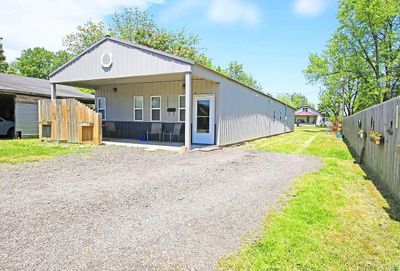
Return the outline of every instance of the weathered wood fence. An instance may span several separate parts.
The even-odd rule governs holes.
[[[98,145],[102,143],[102,121],[101,114],[94,111],[78,101],[74,99],[59,99],[55,100],[38,100],[39,130],[39,138],[43,140],[62,141],[72,143],[89,143]]]
[[[400,97],[372,107],[344,119],[343,122],[343,133],[348,143],[360,158],[362,162],[375,176],[381,182],[388,188],[396,199],[400,202],[400,114]],[[382,134],[382,139],[374,142],[369,134],[372,130]]]

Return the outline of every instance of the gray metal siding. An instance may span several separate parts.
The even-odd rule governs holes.
[[[61,83],[62,82],[112,78],[120,78],[134,76],[142,76],[160,74],[166,74],[187,72],[191,70],[191,65],[187,63],[148,51],[143,49],[135,48],[111,40],[107,40],[93,48],[72,62],[59,72],[55,73],[51,78],[51,82]],[[109,68],[103,68],[101,64],[101,57],[104,52],[111,52],[113,60],[113,65]]]
[[[96,97],[106,97],[106,117],[107,121],[133,121],[133,96],[143,96],[144,100],[143,121],[148,122],[150,121],[150,96],[161,96],[161,122],[170,123],[176,123],[178,120],[178,112],[172,113],[167,113],[167,108],[176,108],[178,111],[178,95],[184,95],[183,81],[173,81],[175,82],[147,83],[128,84],[113,86],[108,86],[100,87],[96,92]],[[216,94],[218,88],[218,84],[204,80],[193,80],[193,95],[200,94]],[[114,87],[117,87],[117,92],[112,91]]]
[[[283,104],[273,99],[227,79],[222,79],[220,87],[220,109],[219,132],[217,141],[219,145],[229,144],[282,133],[293,131],[294,127],[294,109]]]
[[[20,131],[22,132],[22,136],[36,136],[39,134],[38,127],[38,105],[36,104],[16,103],[15,106],[15,131]]]

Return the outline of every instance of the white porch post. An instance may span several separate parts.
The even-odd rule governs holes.
[[[51,100],[53,100],[57,99],[57,97],[56,84],[51,84]]]
[[[185,73],[185,146],[187,150],[191,149],[192,130],[191,132],[192,111],[192,74],[192,72]]]

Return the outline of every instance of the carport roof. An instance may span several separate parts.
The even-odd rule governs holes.
[[[50,97],[50,81],[48,80],[26,77],[8,74],[0,73],[0,93],[29,95],[33,96]],[[64,98],[75,98],[79,100],[86,101],[94,101],[94,96],[89,94],[84,93],[77,89],[78,88],[62,85],[57,85],[57,96]]]

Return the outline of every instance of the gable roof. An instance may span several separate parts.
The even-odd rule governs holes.
[[[51,85],[49,80],[26,77],[9,74],[0,73],[0,93],[23,94],[33,96],[50,97],[50,87]],[[86,101],[94,101],[94,96],[89,94],[83,93],[78,88],[62,85],[57,85],[57,96],[65,98],[75,98],[79,100]]]
[[[177,60],[191,65],[195,64],[195,62],[186,58],[181,57],[174,55],[158,50],[135,43],[130,42],[119,39],[114,37],[106,36],[106,37],[96,43],[88,48],[78,55],[54,71],[49,74],[49,78],[53,76],[64,69],[90,51],[94,48],[98,46],[108,40],[125,45],[127,45],[133,48],[144,50],[162,56]]]
[[[298,116],[322,116],[322,114],[321,113],[310,106],[308,105],[303,105],[295,111],[295,115]],[[303,111],[303,108],[307,108],[311,110],[312,111]]]

